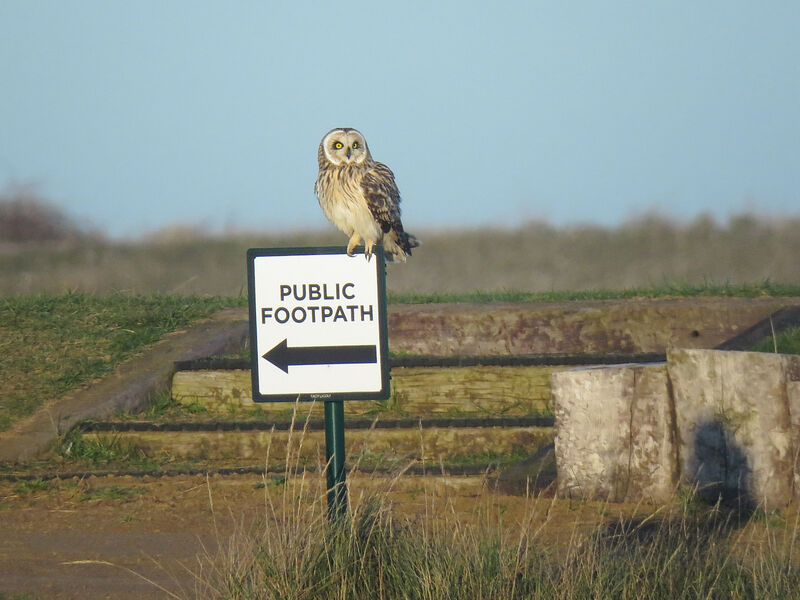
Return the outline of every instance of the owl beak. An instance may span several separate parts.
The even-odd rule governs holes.
[[[351,157],[351,150],[348,146],[346,153],[346,159],[347,159],[349,163],[349,161]]]

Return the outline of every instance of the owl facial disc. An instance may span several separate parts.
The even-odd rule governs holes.
[[[351,128],[337,128],[330,131],[322,140],[321,147],[325,157],[332,165],[341,166],[352,164],[360,164],[369,158],[369,151],[364,137],[358,130]]]

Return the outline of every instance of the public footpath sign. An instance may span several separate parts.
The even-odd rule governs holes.
[[[334,400],[385,399],[389,396],[388,346],[386,320],[385,266],[382,246],[368,262],[362,253],[349,257],[344,248],[252,249],[248,251],[248,267],[253,395],[254,401]]]
[[[253,398],[256,402],[278,401],[319,400],[324,402],[328,512],[331,520],[340,519],[347,511],[347,491],[345,479],[344,401],[364,399],[376,400],[390,397],[384,254],[382,246],[376,246],[370,261],[361,253],[348,257],[345,248],[248,249],[248,273],[251,363]]]

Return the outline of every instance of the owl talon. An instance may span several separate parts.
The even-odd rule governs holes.
[[[365,242],[365,255],[367,262],[369,262],[373,254],[374,242],[366,241]]]
[[[357,245],[361,242],[361,238],[359,234],[355,233],[350,237],[347,247],[347,255],[351,257],[354,255],[354,251]]]

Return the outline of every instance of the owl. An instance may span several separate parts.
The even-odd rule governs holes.
[[[417,238],[404,231],[400,216],[400,195],[392,171],[385,165],[373,160],[364,137],[359,131],[351,128],[336,128],[325,134],[319,146],[318,153],[319,171],[315,186],[315,191],[322,209],[328,219],[349,237],[347,252],[352,257],[355,248],[363,239],[367,261],[371,258],[374,245],[382,242],[390,260],[405,261],[411,254],[411,249],[419,245]]]

